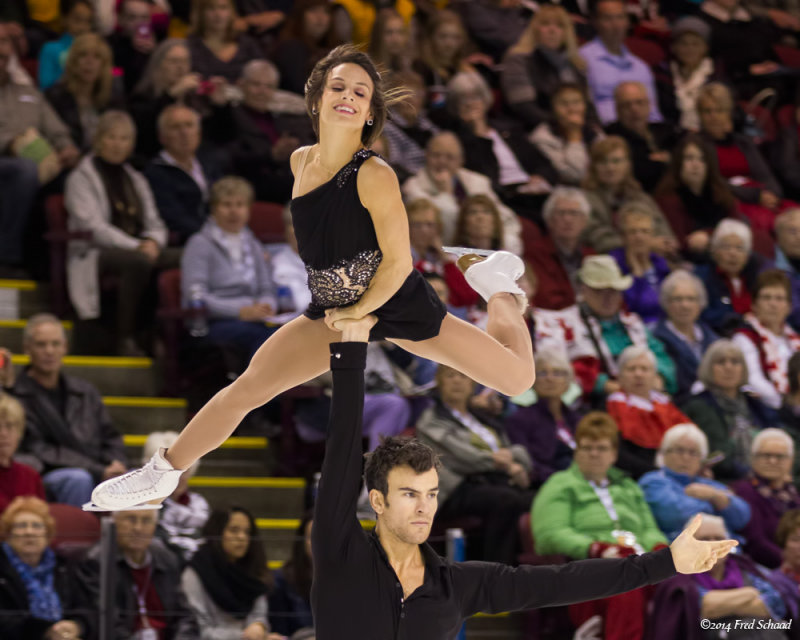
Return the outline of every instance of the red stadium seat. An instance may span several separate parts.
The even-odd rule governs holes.
[[[284,206],[278,203],[262,202],[253,202],[251,210],[251,215],[249,223],[250,228],[258,239],[262,242],[267,243],[277,243],[285,241],[283,214]]]
[[[625,44],[632,53],[646,62],[651,67],[655,67],[662,63],[666,58],[666,53],[662,46],[652,40],[631,36],[626,39]]]
[[[54,503],[49,505],[51,515],[55,521],[55,534],[50,546],[58,553],[69,558],[78,558],[99,540],[101,529],[99,520],[94,514],[86,512],[77,507],[71,505]]]
[[[783,65],[794,68],[800,68],[800,50],[796,49],[796,48],[783,45],[774,45],[773,49]]]

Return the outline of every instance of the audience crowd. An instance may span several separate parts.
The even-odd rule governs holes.
[[[51,278],[69,307],[29,317],[23,334],[24,368],[0,345],[0,633],[10,640],[97,639],[102,548],[64,554],[58,535],[58,509],[82,506],[96,484],[134,465],[95,385],[63,368],[72,340],[61,320],[74,319],[73,337],[102,326],[116,355],[168,358],[174,353],[237,353],[236,372],[280,325],[304,310],[310,300],[291,220],[291,153],[314,140],[302,95],[310,68],[336,45],[352,41],[381,64],[386,86],[405,89],[375,147],[401,178],[414,263],[455,315],[484,328],[488,313],[443,245],[510,251],[525,259],[526,322],[533,340],[538,378],[532,389],[514,398],[501,397],[454,370],[409,355],[390,343],[371,345],[367,373],[364,448],[373,449],[385,435],[415,434],[441,455],[438,531],[450,525],[466,527],[470,557],[518,564],[523,548],[554,561],[622,557],[666,546],[696,513],[704,514],[697,538],[737,537],[743,548],[705,573],[568,608],[570,625],[582,629],[600,617],[600,636],[609,640],[796,637],[779,625],[756,635],[700,632],[700,618],[724,623],[741,616],[778,623],[798,614],[800,594],[800,259],[800,11],[793,0],[678,0],[656,3],[616,0],[540,4],[506,0],[391,0],[6,0],[0,6],[0,279]],[[212,505],[189,486],[190,468],[162,510],[116,513],[114,638],[267,640],[312,638],[310,515],[301,520],[288,562],[270,571],[271,546],[260,539],[254,514],[236,505]],[[322,390],[294,403],[295,432],[306,442],[323,441],[329,399]],[[169,333],[156,315],[171,273],[185,328]],[[147,439],[144,456],[175,441],[174,432],[153,432]]]

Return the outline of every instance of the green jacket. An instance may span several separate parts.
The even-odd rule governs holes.
[[[594,542],[617,543],[611,533],[616,527],[634,533],[639,544],[648,552],[660,543],[667,544],[667,540],[659,529],[641,490],[637,483],[616,468],[609,469],[607,476],[610,482],[610,493],[620,521],[618,525],[614,524],[596,494],[575,463],[566,470],[554,473],[542,486],[532,505],[531,521],[536,550],[539,554],[563,554],[576,559],[588,557],[590,545]]]

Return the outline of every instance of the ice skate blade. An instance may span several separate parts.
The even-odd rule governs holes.
[[[442,250],[446,253],[458,256],[462,256],[472,254],[478,255],[484,257],[490,256],[497,252],[493,250],[489,250],[465,247],[443,246]]]
[[[103,512],[126,511],[134,511],[157,510],[161,509],[163,505],[161,503],[157,504],[147,503],[131,506],[119,509],[111,509],[102,507],[91,502],[87,502],[82,507],[82,511],[93,512]]]

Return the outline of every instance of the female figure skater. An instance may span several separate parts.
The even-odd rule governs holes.
[[[520,311],[528,303],[516,282],[525,269],[518,256],[498,251],[483,259],[465,250],[459,262],[469,283],[488,303],[489,319],[487,333],[448,314],[431,287],[412,266],[408,226],[397,178],[389,166],[367,148],[380,136],[392,98],[382,88],[380,75],[368,56],[349,45],[341,45],[316,65],[306,85],[306,103],[319,143],[293,152],[291,164],[295,179],[291,208],[300,254],[306,265],[312,302],[306,313],[281,328],[260,347],[243,375],[215,395],[189,423],[168,451],[161,450],[142,468],[103,483],[94,490],[89,509],[108,510],[151,508],[173,492],[182,471],[226,440],[247,413],[281,393],[329,370],[329,344],[338,340],[339,321],[374,314],[379,319],[370,334],[372,340],[388,339],[415,355],[449,365],[482,384],[512,396],[531,387],[535,376],[531,341]]]

